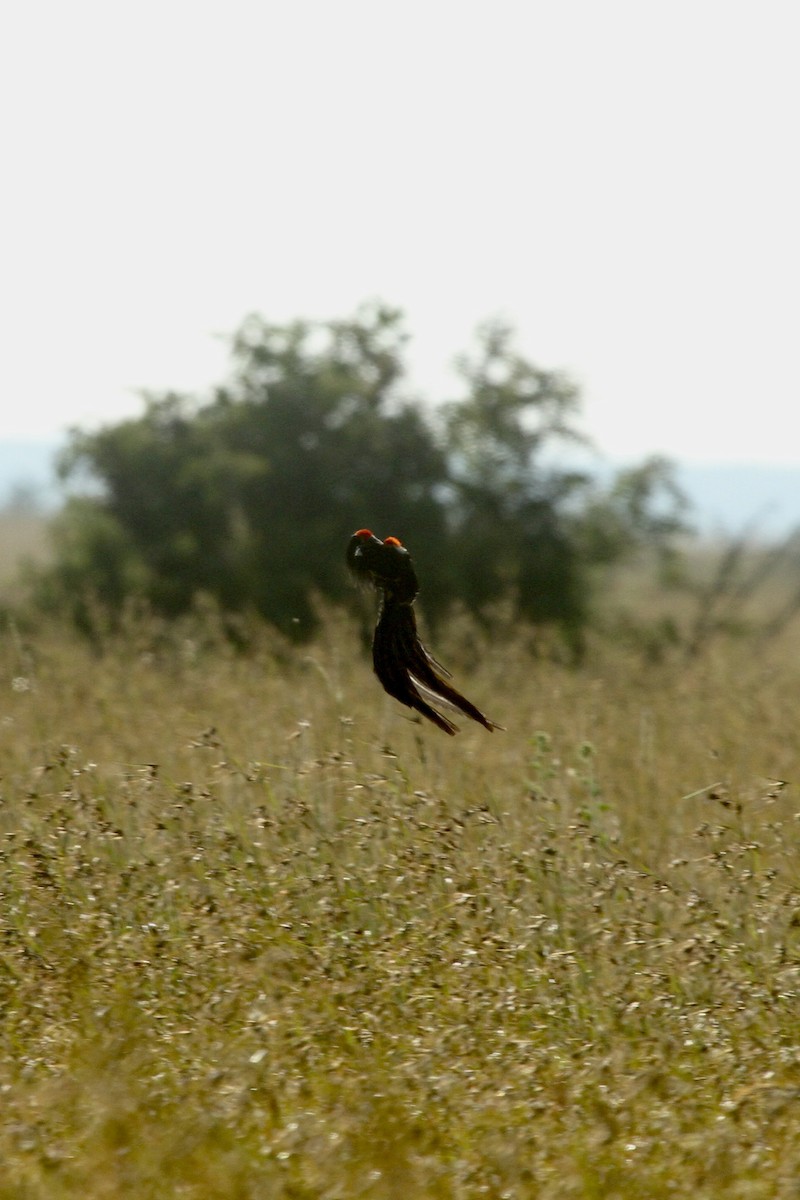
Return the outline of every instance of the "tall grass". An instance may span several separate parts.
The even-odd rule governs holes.
[[[2,807],[0,1197],[368,1198],[794,1196],[800,1169],[800,910],[796,648],[785,638],[756,657],[745,641],[714,644],[697,661],[650,661],[617,645],[595,648],[580,671],[534,655],[520,639],[486,641],[458,625],[435,646],[466,692],[508,732],[466,729],[454,740],[412,721],[380,691],[349,623],[332,618],[315,646],[296,652],[262,631],[246,655],[232,651],[209,619],[170,629],[137,620],[98,653],[54,627],[26,636],[7,628],[0,662]]]

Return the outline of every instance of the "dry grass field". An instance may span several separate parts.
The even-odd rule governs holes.
[[[595,646],[581,670],[536,657],[522,641],[484,641],[465,625],[438,637],[435,648],[466,692],[508,731],[466,728],[453,739],[412,721],[379,690],[351,623],[331,618],[317,644],[298,651],[263,631],[244,656],[227,647],[211,616],[171,630],[137,619],[99,653],[55,627],[26,634],[7,624],[0,654],[1,889],[0,1199],[153,1197],[358,1200],[504,1198],[779,1197],[800,1195],[800,923],[798,717],[800,666],[790,633],[757,653],[744,641],[719,642],[691,663],[667,656],[657,665],[622,645]]]
[[[800,806],[796,709],[800,691],[797,630],[760,644],[744,633],[750,614],[738,608],[739,636],[712,639],[692,662],[658,633],[676,606],[635,571],[619,578],[605,628],[580,670],[561,665],[527,638],[486,638],[458,621],[435,642],[463,689],[508,730],[491,735],[472,727],[451,740],[383,697],[351,622],[331,615],[317,644],[297,650],[261,628],[246,655],[230,648],[212,610],[172,628],[141,616],[93,649],[59,626],[22,629],[7,619],[0,648],[0,997],[1,1197],[382,1198],[729,1196],[800,1196]],[[43,522],[14,516],[2,528],[2,592],[14,599],[14,563],[44,554]],[[611,614],[623,596],[653,634],[642,638]],[[684,595],[678,618],[686,629],[697,619]]]

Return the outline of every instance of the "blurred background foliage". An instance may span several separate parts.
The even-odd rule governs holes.
[[[58,468],[73,494],[53,524],[54,554],[35,582],[38,602],[49,610],[66,611],[87,631],[100,609],[107,619],[136,597],[166,617],[186,613],[201,596],[212,597],[224,614],[255,613],[299,640],[314,633],[317,602],[350,603],[354,594],[341,563],[346,539],[358,527],[398,536],[412,551],[422,583],[420,604],[434,627],[456,604],[486,625],[501,602],[516,622],[556,626],[577,652],[604,574],[646,546],[666,568],[673,558],[686,507],[668,463],[656,457],[599,485],[594,474],[558,462],[577,462],[579,395],[572,379],[540,368],[517,353],[511,328],[495,321],[478,329],[473,349],[458,362],[459,395],[436,404],[415,398],[405,384],[406,331],[401,312],[373,302],[347,320],[276,325],[250,315],[232,339],[231,377],[207,396],[146,393],[144,415],[94,432],[74,431]]]

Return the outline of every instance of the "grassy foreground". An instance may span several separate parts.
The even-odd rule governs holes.
[[[207,628],[166,633],[144,622],[99,656],[56,630],[25,638],[6,628],[0,658],[1,886],[0,1198],[72,1197],[302,1198],[645,1197],[796,1197],[800,1168],[800,907],[797,701],[800,664],[786,643],[758,656],[744,645],[719,647],[698,663],[649,666],[620,649],[599,651],[580,672],[533,659],[523,644],[472,645],[465,630],[435,645],[461,687],[508,732],[467,728],[454,740],[408,720],[379,690],[349,624],[333,624],[310,650],[291,651],[264,635],[252,653],[239,657]]]

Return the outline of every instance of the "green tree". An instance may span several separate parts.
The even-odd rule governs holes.
[[[367,519],[410,540],[423,530],[434,545],[445,524],[438,490],[446,473],[445,458],[420,410],[399,396],[405,334],[397,311],[370,305],[351,320],[321,325],[300,321],[281,328],[254,317],[247,319],[233,340],[233,375],[205,404],[183,395],[148,396],[145,415],[93,433],[76,432],[60,466],[63,478],[89,477],[99,485],[99,494],[69,505],[56,531],[58,558],[56,574],[65,595],[87,589],[111,607],[134,588],[159,611],[171,616],[186,610],[200,591],[215,596],[225,610],[254,609],[286,631],[304,635],[314,626],[313,594],[341,600],[348,586],[341,567],[341,547],[352,530]],[[435,560],[429,562],[432,602],[442,601]]]
[[[676,536],[686,531],[685,517],[687,509],[687,499],[675,481],[672,465],[662,456],[652,456],[640,464],[619,471],[606,488],[593,489],[582,510],[577,524],[580,552],[585,561],[600,564],[613,564],[642,548],[654,552],[664,570],[668,570],[674,562]]]
[[[477,610],[511,592],[519,617],[536,623],[557,621],[570,630],[577,629],[585,618],[585,587],[572,531],[571,506],[589,480],[584,474],[548,466],[545,458],[554,446],[583,440],[572,422],[578,408],[577,388],[564,374],[538,369],[514,350],[512,330],[504,323],[491,322],[479,329],[477,354],[460,359],[459,370],[467,389],[463,398],[444,407],[443,413],[455,492],[454,514],[457,569],[469,607]]]
[[[392,533],[411,547],[423,585],[420,602],[434,622],[457,599],[486,619],[494,601],[511,595],[519,620],[559,624],[577,647],[589,609],[592,565],[613,562],[645,538],[667,543],[677,527],[668,466],[650,463],[620,476],[601,493],[584,473],[556,467],[555,451],[580,440],[575,427],[578,391],[565,375],[541,370],[517,353],[509,327],[492,322],[479,331],[476,352],[460,361],[463,395],[435,412],[403,396],[405,331],[398,311],[373,303],[345,321],[275,325],[251,315],[232,339],[232,375],[206,399],[173,393],[145,395],[144,415],[92,433],[75,431],[60,467],[65,480],[92,484],[68,503],[55,526],[56,559],[39,592],[52,604],[68,605],[85,626],[97,604],[114,614],[134,595],[169,617],[187,611],[200,593],[213,596],[226,614],[252,609],[289,634],[305,637],[315,626],[315,597],[341,602],[352,593],[342,565],[342,548],[354,529],[367,525],[383,536]]]

